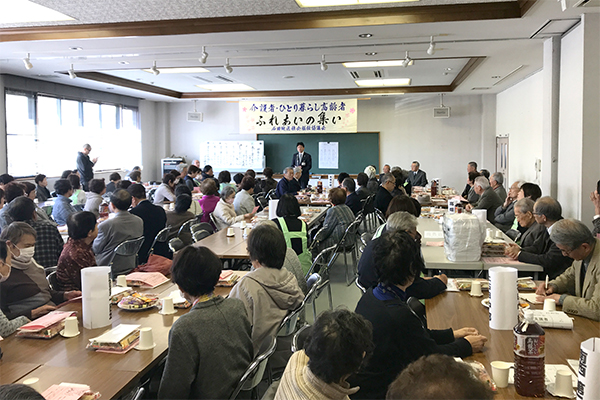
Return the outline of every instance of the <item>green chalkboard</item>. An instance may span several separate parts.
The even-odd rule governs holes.
[[[310,174],[337,174],[341,172],[346,172],[350,174],[356,174],[363,171],[367,165],[375,165],[379,170],[379,132],[369,132],[365,133],[315,134],[257,134],[257,140],[263,140],[267,166],[271,167],[277,173],[282,173],[283,168],[291,165],[292,157],[296,151],[296,143],[302,141],[305,145],[305,151],[312,156],[312,167]],[[339,169],[319,169],[319,142],[337,142],[339,154]]]

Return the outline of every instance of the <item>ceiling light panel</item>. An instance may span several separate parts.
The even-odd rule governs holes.
[[[355,82],[357,86],[362,87],[376,87],[405,86],[410,85],[412,79],[408,78],[400,78],[398,79],[370,79],[356,80]]]
[[[393,67],[402,67],[402,62],[405,60],[390,60],[386,61],[376,61],[354,62],[350,62],[342,63],[343,66],[347,68],[370,68]],[[412,65],[413,59],[409,65]]]
[[[74,19],[64,14],[38,4],[25,0],[11,0],[10,5],[6,4],[2,4],[2,13],[0,13],[0,24],[11,24],[54,21],[61,21],[74,20]]]

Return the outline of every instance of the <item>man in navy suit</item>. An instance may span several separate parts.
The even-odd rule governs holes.
[[[426,186],[428,182],[427,180],[426,173],[420,169],[420,165],[418,161],[413,161],[411,168],[411,172],[409,172],[408,179],[412,186]]]
[[[291,167],[301,167],[302,171],[302,174],[299,180],[302,189],[306,188],[308,184],[309,178],[310,169],[312,168],[312,160],[311,155],[305,152],[305,147],[303,142],[298,142],[297,147],[298,153],[295,153],[293,157]]]

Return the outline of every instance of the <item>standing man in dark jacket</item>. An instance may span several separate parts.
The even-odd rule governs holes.
[[[80,175],[81,182],[83,187],[84,191],[89,191],[88,185],[90,180],[94,178],[93,168],[97,161],[97,157],[91,160],[90,159],[89,154],[92,149],[90,144],[84,144],[82,152],[78,152],[77,161],[77,169]]]
[[[298,142],[297,147],[298,153],[295,153],[293,156],[291,167],[300,167],[302,170],[302,174],[299,180],[302,189],[306,188],[308,184],[309,178],[310,169],[312,168],[312,160],[311,155],[305,152],[305,147],[303,142]]]

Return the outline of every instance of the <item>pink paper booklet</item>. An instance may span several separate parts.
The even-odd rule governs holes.
[[[135,272],[126,276],[127,284],[131,286],[142,286],[152,288],[154,288],[164,283],[169,281],[169,279],[159,272]]]
[[[76,312],[70,311],[52,311],[46,315],[20,327],[17,332],[16,336],[21,337],[33,338],[50,339],[57,335],[64,327],[64,320],[68,317],[76,315]]]

